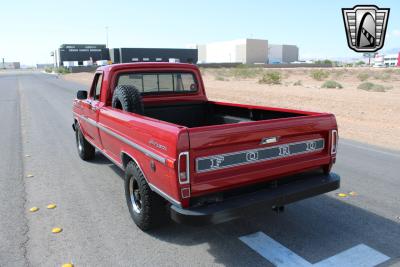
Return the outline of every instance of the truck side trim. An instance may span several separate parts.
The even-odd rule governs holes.
[[[107,155],[107,153],[103,150],[101,149],[92,142],[91,141],[86,139],[86,140],[100,152],[108,159],[116,165],[121,169],[123,170],[124,169],[122,164],[121,164],[115,160],[111,157]]]
[[[117,133],[107,128],[93,120],[84,116],[75,113],[76,116],[78,116],[93,126],[94,126],[123,142],[139,151],[163,164],[167,163],[166,162],[166,159],[136,143],[131,141]]]
[[[164,198],[171,203],[176,205],[181,206],[181,202],[178,201],[160,189],[156,186],[149,182],[145,174],[139,164],[137,160],[128,153],[124,151],[121,151],[121,154],[125,154],[134,161],[139,168],[143,174],[145,179],[152,190],[160,195]],[[117,134],[114,135],[114,132],[111,131],[98,124],[94,121],[93,120],[77,114],[75,112],[75,115],[91,124],[92,125],[99,128],[100,129],[106,129],[106,132],[113,136],[114,136],[119,139]],[[88,142],[92,145],[106,157],[124,171],[124,166],[109,156],[107,154],[103,149],[101,149],[92,142],[89,139]],[[151,156],[150,155],[138,149],[140,151],[149,156]],[[164,161],[164,162],[161,163],[165,163],[165,159],[163,157]],[[79,124],[79,120],[76,120],[78,123]],[[130,145],[129,143],[126,144]],[[123,138],[122,135],[121,138]],[[134,148],[136,148],[135,145]]]
[[[165,158],[158,155],[140,145],[129,140],[124,137],[105,127],[100,124],[97,124],[97,127],[101,130],[114,137],[143,153],[148,156],[160,162],[160,163],[165,164],[166,160]]]
[[[155,192],[156,192],[163,197],[168,201],[179,206],[180,208],[181,206],[181,202],[180,202],[176,200],[170,196],[154,185],[150,183],[148,183],[151,189]]]

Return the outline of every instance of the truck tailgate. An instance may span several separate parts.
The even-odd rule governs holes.
[[[316,114],[299,117],[221,125],[192,128],[188,129],[190,141],[191,191],[193,196],[197,196],[215,191],[219,191],[257,182],[272,180],[291,174],[318,167],[329,165],[331,161],[330,153],[331,131],[337,128],[335,118],[332,114]]]

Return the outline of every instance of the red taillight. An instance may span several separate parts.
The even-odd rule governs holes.
[[[178,179],[180,184],[186,184],[190,183],[189,168],[189,152],[183,152],[179,154],[178,163]]]
[[[337,130],[332,130],[331,135],[331,155],[335,155],[337,153],[338,141],[338,134]]]

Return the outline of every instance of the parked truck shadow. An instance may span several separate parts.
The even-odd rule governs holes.
[[[214,259],[215,263],[230,266],[265,266],[269,263],[237,238],[241,236],[261,231],[312,263],[318,262],[359,244],[364,244],[390,257],[389,261],[385,262],[380,266],[387,266],[400,262],[400,221],[390,220],[358,207],[352,204],[351,199],[339,199],[330,195],[323,195],[286,206],[285,213],[276,214],[268,207],[263,210],[243,213],[243,218],[221,224],[196,227],[181,225],[169,221],[162,227],[148,232],[148,234],[162,241],[187,247],[203,245],[208,246],[208,252]],[[102,164],[110,163],[110,168],[123,180],[124,172],[116,166],[112,164],[103,156],[95,163]],[[193,259],[193,265],[202,265],[201,253],[198,258]],[[168,245],[164,249],[169,250]]]

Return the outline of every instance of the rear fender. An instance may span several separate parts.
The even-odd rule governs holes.
[[[143,155],[139,155],[139,153],[134,153],[125,151],[121,151],[121,160],[124,170],[129,162],[129,161],[133,161],[138,167],[143,174],[144,177],[151,190],[159,195],[169,202],[175,205],[182,206],[180,201],[179,201],[175,199],[171,196],[160,189],[152,183],[151,178],[150,176],[146,174],[144,166],[140,164],[138,158],[141,157],[146,157]],[[132,155],[137,155],[138,156],[134,156]]]

